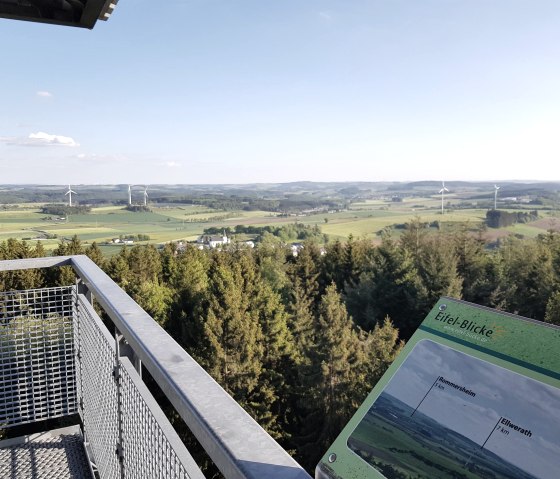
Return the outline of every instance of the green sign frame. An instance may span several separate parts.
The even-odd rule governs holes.
[[[472,479],[493,476],[497,479],[557,479],[560,466],[560,327],[501,312],[450,298],[441,298],[429,314],[321,460],[316,469],[316,479]]]

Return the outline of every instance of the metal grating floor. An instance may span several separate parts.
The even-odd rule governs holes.
[[[32,435],[22,438],[0,441],[0,478],[5,479],[91,479],[92,476],[84,448],[83,439],[77,427],[71,427]]]

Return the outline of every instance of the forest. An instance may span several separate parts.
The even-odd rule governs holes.
[[[296,257],[280,237],[262,230],[260,243],[253,249],[237,244],[221,250],[200,250],[190,244],[180,248],[171,242],[158,250],[153,244],[125,248],[110,258],[105,258],[95,243],[84,247],[77,237],[59,244],[53,255],[87,254],[181,344],[263,427],[310,472],[439,297],[448,296],[560,325],[560,234],[551,231],[533,239],[506,238],[497,248],[488,249],[483,239],[465,228],[452,232],[430,233],[423,222],[412,220],[398,239],[386,234],[377,246],[369,240],[350,236],[346,241],[330,241],[323,250],[310,238]],[[73,272],[62,268],[50,270],[28,270],[0,273],[0,291],[74,283]],[[41,245],[12,239],[0,243],[0,260],[46,256]]]

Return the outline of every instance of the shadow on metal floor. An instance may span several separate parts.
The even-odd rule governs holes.
[[[92,479],[92,475],[88,460],[85,452],[83,438],[77,425],[67,428],[59,429],[17,438],[0,441],[0,478],[5,479]]]

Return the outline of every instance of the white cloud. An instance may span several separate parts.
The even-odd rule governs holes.
[[[54,135],[43,132],[38,132],[36,133],[30,133],[28,137],[0,137],[0,142],[12,146],[24,146],[39,147],[52,146],[75,147],[81,146],[73,138],[60,135]]]
[[[47,98],[51,98],[54,96],[51,92],[45,91],[37,91],[36,94],[38,97]]]
[[[176,168],[181,167],[181,164],[177,162],[173,161],[166,161],[168,162],[158,163],[162,166],[164,166],[168,168]]]
[[[44,145],[56,145],[74,147],[80,146],[73,138],[60,135],[52,135],[42,132],[32,133],[29,135],[29,139]]]

